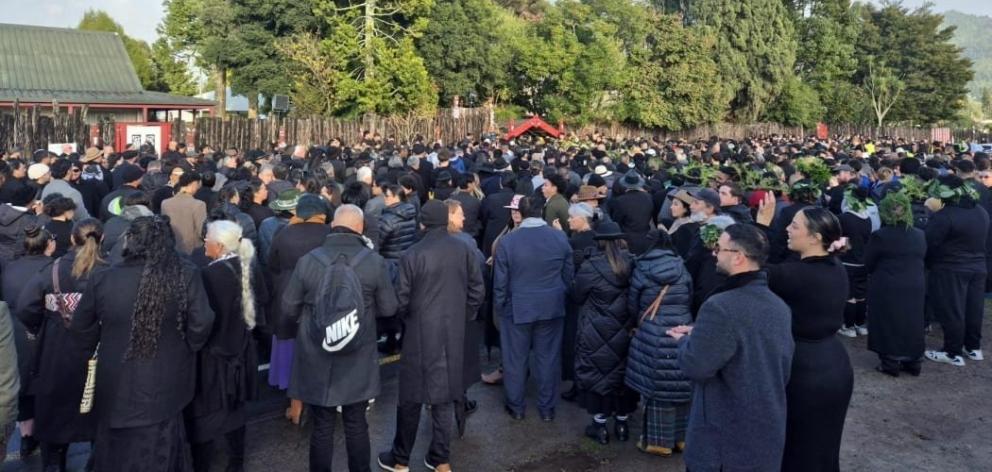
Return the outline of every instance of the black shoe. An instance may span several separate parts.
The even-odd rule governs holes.
[[[510,406],[506,405],[504,407],[507,414],[513,419],[519,421],[524,419],[525,417],[524,413],[514,411]]]
[[[893,377],[899,377],[900,373],[898,372],[900,371],[887,369],[881,365],[876,365],[875,370],[886,375]]]
[[[393,456],[391,451],[381,452],[377,457],[377,464],[384,470],[392,472],[407,472],[409,469],[406,465],[398,463]]]
[[[22,460],[34,454],[39,448],[40,444],[33,436],[22,436],[20,444],[20,456]]]
[[[465,405],[465,409],[464,409],[466,417],[475,413],[478,409],[478,405],[477,401],[471,400],[466,400]]]
[[[555,417],[555,413],[554,410],[552,410],[548,412],[544,412],[540,413],[540,417],[543,422],[550,422],[554,421]]]
[[[621,421],[617,420],[615,423],[614,432],[617,440],[623,442],[628,441],[629,437],[629,430],[627,421]]]
[[[916,377],[920,376],[921,372],[921,364],[918,362],[914,363],[902,363],[900,367],[902,371],[907,373],[912,376]]]
[[[573,384],[572,388],[567,391],[562,393],[561,396],[562,399],[569,402],[575,402],[579,392],[577,388]]]
[[[605,424],[595,423],[586,426],[585,435],[602,445],[606,445],[609,444],[609,436],[607,428]]]

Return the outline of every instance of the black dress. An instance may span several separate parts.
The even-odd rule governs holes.
[[[782,472],[818,472],[839,471],[839,454],[845,419],[853,388],[853,373],[847,351],[835,334],[842,324],[845,305],[848,297],[848,279],[843,265],[834,256],[820,256],[769,266],[769,288],[787,303],[792,312],[792,329],[796,347],[787,389],[787,415],[786,436]]]
[[[868,292],[869,331],[868,348],[879,355],[902,361],[913,361],[921,358],[925,350],[924,313],[925,284],[924,263],[926,251],[926,241],[923,231],[912,227],[908,228],[885,226],[872,235],[866,248],[865,257],[866,267],[869,273]]]

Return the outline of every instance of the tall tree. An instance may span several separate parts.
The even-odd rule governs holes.
[[[883,63],[879,63],[871,57],[866,60],[866,72],[863,85],[870,100],[871,108],[875,115],[877,128],[881,128],[887,116],[899,99],[906,87],[905,82],[897,76],[895,71]]]
[[[168,91],[168,87],[163,83],[156,70],[151,49],[146,42],[132,38],[125,33],[123,27],[118,23],[107,13],[101,10],[87,10],[76,28],[81,30],[111,32],[115,33],[121,38],[135,71],[144,89],[155,91]]]
[[[731,111],[736,120],[748,122],[756,120],[767,105],[779,95],[793,73],[797,47],[793,20],[790,12],[782,0],[692,0],[687,7],[687,15],[690,22],[704,26],[716,36],[717,40],[714,57],[718,66],[720,79],[732,92]]]
[[[521,30],[520,20],[513,17],[489,0],[437,0],[428,16],[429,26],[416,41],[417,51],[423,59],[433,81],[437,85],[441,104],[450,104],[454,96],[460,96],[463,103],[475,106],[482,102],[499,101],[510,87],[509,67],[513,52],[511,42],[513,33],[510,29]]]
[[[905,86],[900,99],[887,116],[888,121],[930,124],[954,118],[967,93],[967,84],[972,78],[971,62],[962,56],[962,50],[950,42],[955,28],[942,26],[942,17],[932,12],[928,5],[911,11],[900,3],[885,2],[879,8],[869,3],[862,6],[863,31],[858,38],[857,46],[858,56],[862,58],[873,58],[876,64],[884,64],[900,77]],[[869,69],[870,61],[863,60],[855,77],[856,82],[865,84],[871,73]]]

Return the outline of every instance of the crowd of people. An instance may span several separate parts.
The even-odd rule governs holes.
[[[682,452],[688,470],[839,471],[841,438],[855,379],[842,337],[866,336],[881,376],[921,375],[924,359],[952,367],[982,360],[981,329],[992,254],[989,219],[992,203],[990,156],[979,149],[895,138],[759,136],[742,140],[613,139],[598,135],[554,140],[529,135],[513,141],[470,134],[458,142],[402,141],[368,132],[350,142],[219,150],[172,142],[161,154],[149,145],[117,151],[108,145],[74,153],[5,151],[0,171],[0,453],[17,424],[23,459],[40,447],[44,471],[64,471],[70,443],[93,443],[86,470],[208,471],[217,447],[226,448],[227,472],[245,470],[246,407],[263,381],[287,394],[286,420],[311,423],[309,470],[331,471],[336,417],[341,414],[349,471],[408,471],[423,409],[430,411],[431,438],[424,466],[440,472],[452,471],[451,442],[479,406],[468,389],[478,382],[502,386],[505,412],[511,421],[523,420],[532,401],[542,422],[555,421],[560,400],[575,402],[590,415],[583,435],[600,444],[631,441],[630,421],[639,421],[636,449],[663,458]],[[379,358],[399,355],[399,389],[394,440],[374,454],[365,412],[380,393]],[[483,374],[479,352],[499,349],[499,368]],[[925,337],[933,325],[942,328],[943,347],[926,351]],[[527,399],[528,383],[536,384],[536,399]]]

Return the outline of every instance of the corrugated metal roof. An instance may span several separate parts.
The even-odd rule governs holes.
[[[195,98],[144,91],[120,37],[115,33],[83,31],[72,29],[6,24],[0,24],[0,101],[47,102],[55,100],[65,103],[125,103],[130,104],[212,106],[213,102]]]

